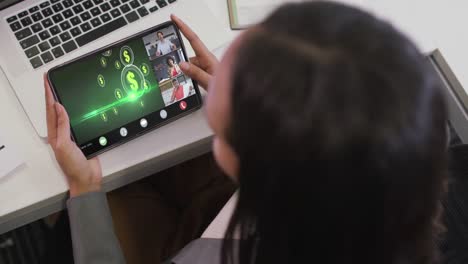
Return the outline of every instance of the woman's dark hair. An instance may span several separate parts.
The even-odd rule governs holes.
[[[300,263],[419,264],[434,263],[435,259],[433,239],[439,199],[443,193],[443,185],[446,173],[446,109],[440,82],[421,53],[410,40],[388,23],[360,10],[340,4],[327,2],[309,2],[284,5],[262,23],[247,32],[237,54],[232,77],[232,105],[228,140],[239,157],[239,199],[226,234],[223,250],[223,263]],[[240,242],[231,241],[240,236]]]
[[[173,57],[169,56],[166,58],[166,62],[168,66],[170,66],[169,61],[172,60],[175,65],[175,59]]]

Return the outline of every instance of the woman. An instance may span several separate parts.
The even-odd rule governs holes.
[[[184,98],[185,97],[184,93],[184,89],[183,85],[181,85],[177,79],[173,79],[172,81],[173,87],[173,91],[171,96],[171,100],[170,102],[172,103],[176,101],[178,101]]]
[[[167,56],[166,62],[168,66],[168,73],[169,77],[175,77],[182,73],[178,64],[176,62],[175,64],[174,58],[169,56],[168,58]]]
[[[359,10],[335,3],[310,2],[283,6],[262,23],[248,30],[236,39],[219,63],[192,31],[177,18],[173,18],[198,55],[188,63],[180,63],[184,73],[200,82],[203,87],[209,87],[206,108],[208,121],[214,132],[213,151],[219,166],[239,184],[239,199],[223,244],[222,263],[391,263],[428,264],[436,261],[433,239],[436,234],[435,226],[446,168],[446,111],[440,84],[422,55],[413,43],[387,23]],[[121,263],[123,259],[112,231],[104,196],[101,192],[101,171],[97,159],[87,161],[69,138],[68,120],[64,108],[57,103],[49,102],[48,111],[50,142],[69,181],[71,198],[68,203],[77,263],[93,260],[97,263]],[[86,250],[76,213],[82,222],[90,221],[86,211],[98,206],[102,215],[93,220],[99,227],[93,234],[107,237],[110,242]],[[212,263],[220,252],[206,247],[210,259],[195,261],[204,250],[186,250],[180,254],[192,256],[193,263]],[[236,243],[229,239],[240,236]]]

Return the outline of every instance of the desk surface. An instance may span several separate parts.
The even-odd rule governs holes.
[[[26,162],[10,175],[0,180],[0,234],[16,227],[38,219],[63,208],[67,190],[66,183],[49,147],[43,140],[38,137],[3,74],[0,72],[0,121],[3,125],[1,129],[3,134],[17,145]],[[104,189],[109,191],[209,151],[211,142],[211,131],[207,125],[202,112],[198,112],[157,130],[100,156],[103,167],[104,181]],[[452,1],[451,6],[442,1],[427,1],[417,0],[413,1],[359,0],[348,0],[354,3],[359,2],[360,6],[390,20],[411,36],[426,53],[436,48],[447,51],[447,60],[463,83],[468,82],[468,74],[464,74],[468,64],[463,58],[467,52],[464,44],[468,41],[468,33],[461,42],[458,37],[463,36],[462,27],[468,21],[468,17],[463,12],[467,9],[462,1]],[[229,28],[226,0],[205,0],[224,27]],[[210,237],[211,230],[216,230],[218,237],[226,222],[232,208],[232,201],[204,235]],[[230,32],[230,40],[235,36],[236,32]]]

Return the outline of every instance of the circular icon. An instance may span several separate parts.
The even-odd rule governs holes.
[[[100,60],[100,62],[101,66],[105,68],[106,66],[107,68],[107,59],[105,57],[101,57]]]
[[[118,115],[118,111],[117,108],[113,107],[113,111],[115,115]]]
[[[110,49],[102,53],[102,55],[108,57],[112,55],[112,49]]]
[[[123,65],[128,65],[133,64],[134,58],[134,54],[132,50],[129,46],[123,46],[120,50],[120,59]]]
[[[167,117],[167,111],[163,110],[160,111],[160,116],[162,119],[166,119]]]
[[[115,68],[118,70],[120,70],[122,66],[120,61],[116,60],[114,64]]]
[[[144,118],[143,117],[140,121],[140,124],[142,128],[146,128],[148,125],[148,123],[146,119]]]
[[[149,66],[145,63],[143,63],[140,68],[141,68],[141,70],[144,75],[144,76],[148,76],[148,75],[150,71],[150,70]]]
[[[140,69],[134,65],[128,65],[122,70],[121,75],[121,80],[122,86],[128,95],[129,94],[134,93],[139,91],[143,89],[145,85],[145,81],[144,76]]]
[[[187,107],[187,103],[185,101],[181,101],[179,104],[179,106],[181,110],[185,110]]]
[[[98,85],[101,87],[104,87],[105,85],[105,79],[103,75],[99,74],[97,78]]]
[[[123,98],[123,94],[121,90],[117,88],[116,90],[115,88],[114,94],[116,99],[119,100]]]
[[[105,122],[109,121],[108,120],[108,118],[105,112],[101,113],[101,119]]]
[[[99,140],[99,144],[102,146],[106,146],[107,144],[108,143],[106,138],[104,137],[100,137]]]
[[[124,127],[123,126],[120,130],[120,134],[122,137],[126,137],[128,134],[128,132],[126,128]]]

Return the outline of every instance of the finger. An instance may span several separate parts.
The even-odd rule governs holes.
[[[62,105],[58,103],[55,103],[55,106],[57,114],[57,141],[56,145],[58,149],[64,146],[67,146],[71,140],[70,137],[70,126],[68,114],[67,115],[66,111]]]
[[[44,74],[45,101],[46,99],[46,115],[47,125],[48,135],[48,139],[49,145],[50,143],[53,148],[55,147],[56,139],[57,131],[56,133],[57,123],[57,116],[55,106],[54,108],[55,101],[54,97],[53,97],[49,83],[45,75]]]
[[[200,39],[194,31],[179,18],[175,15],[171,15],[172,22],[176,23],[176,24],[182,33],[187,39],[190,43],[196,54],[201,54],[205,55],[210,53],[208,49],[205,45]]]
[[[205,88],[206,89],[208,88],[208,84],[211,78],[211,76],[206,72],[197,66],[193,64],[185,62],[181,62],[180,66],[183,72],[191,78],[199,82],[201,86]]]
[[[189,58],[189,62],[199,67],[200,67],[200,65],[198,57],[194,56],[194,57]]]

